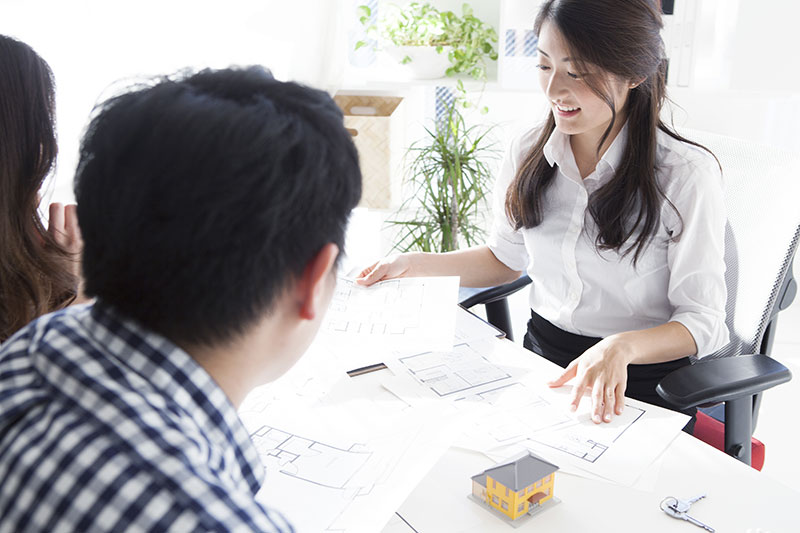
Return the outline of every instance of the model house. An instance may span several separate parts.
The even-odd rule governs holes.
[[[514,520],[539,507],[553,497],[554,485],[554,474],[558,467],[528,452],[488,469],[472,478],[473,484],[472,493],[474,497],[489,504],[493,508],[501,512]]]

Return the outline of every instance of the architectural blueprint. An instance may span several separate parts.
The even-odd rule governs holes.
[[[453,433],[439,430],[447,425],[442,414],[434,409],[424,413],[414,413],[398,404],[387,410],[373,401],[358,397],[358,386],[350,398],[345,398],[346,390],[332,393],[342,405],[303,405],[296,402],[275,400],[269,396],[268,387],[263,387],[248,395],[239,412],[265,468],[265,479],[256,499],[284,514],[298,532],[354,533],[379,531],[410,492],[452,442]],[[345,378],[342,389],[347,389],[350,378]]]
[[[582,401],[579,410],[573,414],[569,409],[571,385],[552,390],[544,384],[548,377],[536,372],[536,357],[528,352],[534,368],[523,369],[506,366],[503,351],[516,350],[518,359],[521,348],[505,340],[494,339],[458,345],[448,352],[430,352],[399,358],[386,364],[396,375],[384,380],[384,386],[411,404],[428,401],[432,398],[449,399],[467,403],[482,402],[491,406],[467,428],[455,444],[462,447],[482,452],[490,456],[511,455],[520,450],[529,449],[574,473],[584,472],[623,484],[633,484],[679,431],[687,420],[686,416],[629,399],[622,414],[614,417],[611,423],[596,424],[591,421],[589,397]],[[652,443],[645,451],[641,449],[641,442]]]
[[[322,329],[326,341],[353,349],[358,346],[380,352],[401,351],[425,349],[448,349],[452,347],[455,329],[458,277],[434,277],[430,278],[406,278],[383,281],[369,287],[358,286],[352,279],[339,278],[333,299],[326,315]]]
[[[497,365],[493,364],[469,345],[465,343],[454,347],[451,351],[443,352],[428,352],[399,358],[399,362],[421,383],[425,385],[439,397],[445,397],[457,395],[459,399],[467,395],[480,395],[493,385],[498,385],[511,378],[511,373]]]

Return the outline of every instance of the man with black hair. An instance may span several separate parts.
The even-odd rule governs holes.
[[[341,112],[324,92],[275,80],[262,68],[216,70],[159,82],[110,99],[99,107],[84,137],[75,182],[79,221],[84,241],[83,263],[86,291],[97,303],[48,314],[17,332],[0,351],[0,531],[291,531],[283,517],[254,501],[264,470],[235,409],[251,389],[278,377],[296,361],[313,339],[335,286],[335,271],[350,211],[358,202],[362,186],[355,148],[343,125]]]

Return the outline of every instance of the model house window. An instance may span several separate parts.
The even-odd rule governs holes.
[[[495,504],[499,504],[499,500],[497,496],[493,495],[492,498],[493,503]]]
[[[506,486],[505,491],[505,496],[508,497],[509,497],[509,490]]]
[[[501,507],[505,510],[507,511],[509,508],[507,502],[503,501],[501,504]]]
[[[518,512],[520,512],[524,511],[524,507],[525,503],[523,502],[524,503],[520,503],[518,507]]]

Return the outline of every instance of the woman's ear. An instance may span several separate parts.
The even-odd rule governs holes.
[[[629,89],[634,89],[644,82],[647,78],[646,77],[638,80],[633,80],[628,84]]]
[[[299,304],[300,318],[307,320],[313,320],[318,314],[323,313],[327,308],[336,282],[333,270],[340,250],[335,243],[328,243],[310,260],[305,269],[301,278],[297,284],[297,300]]]

